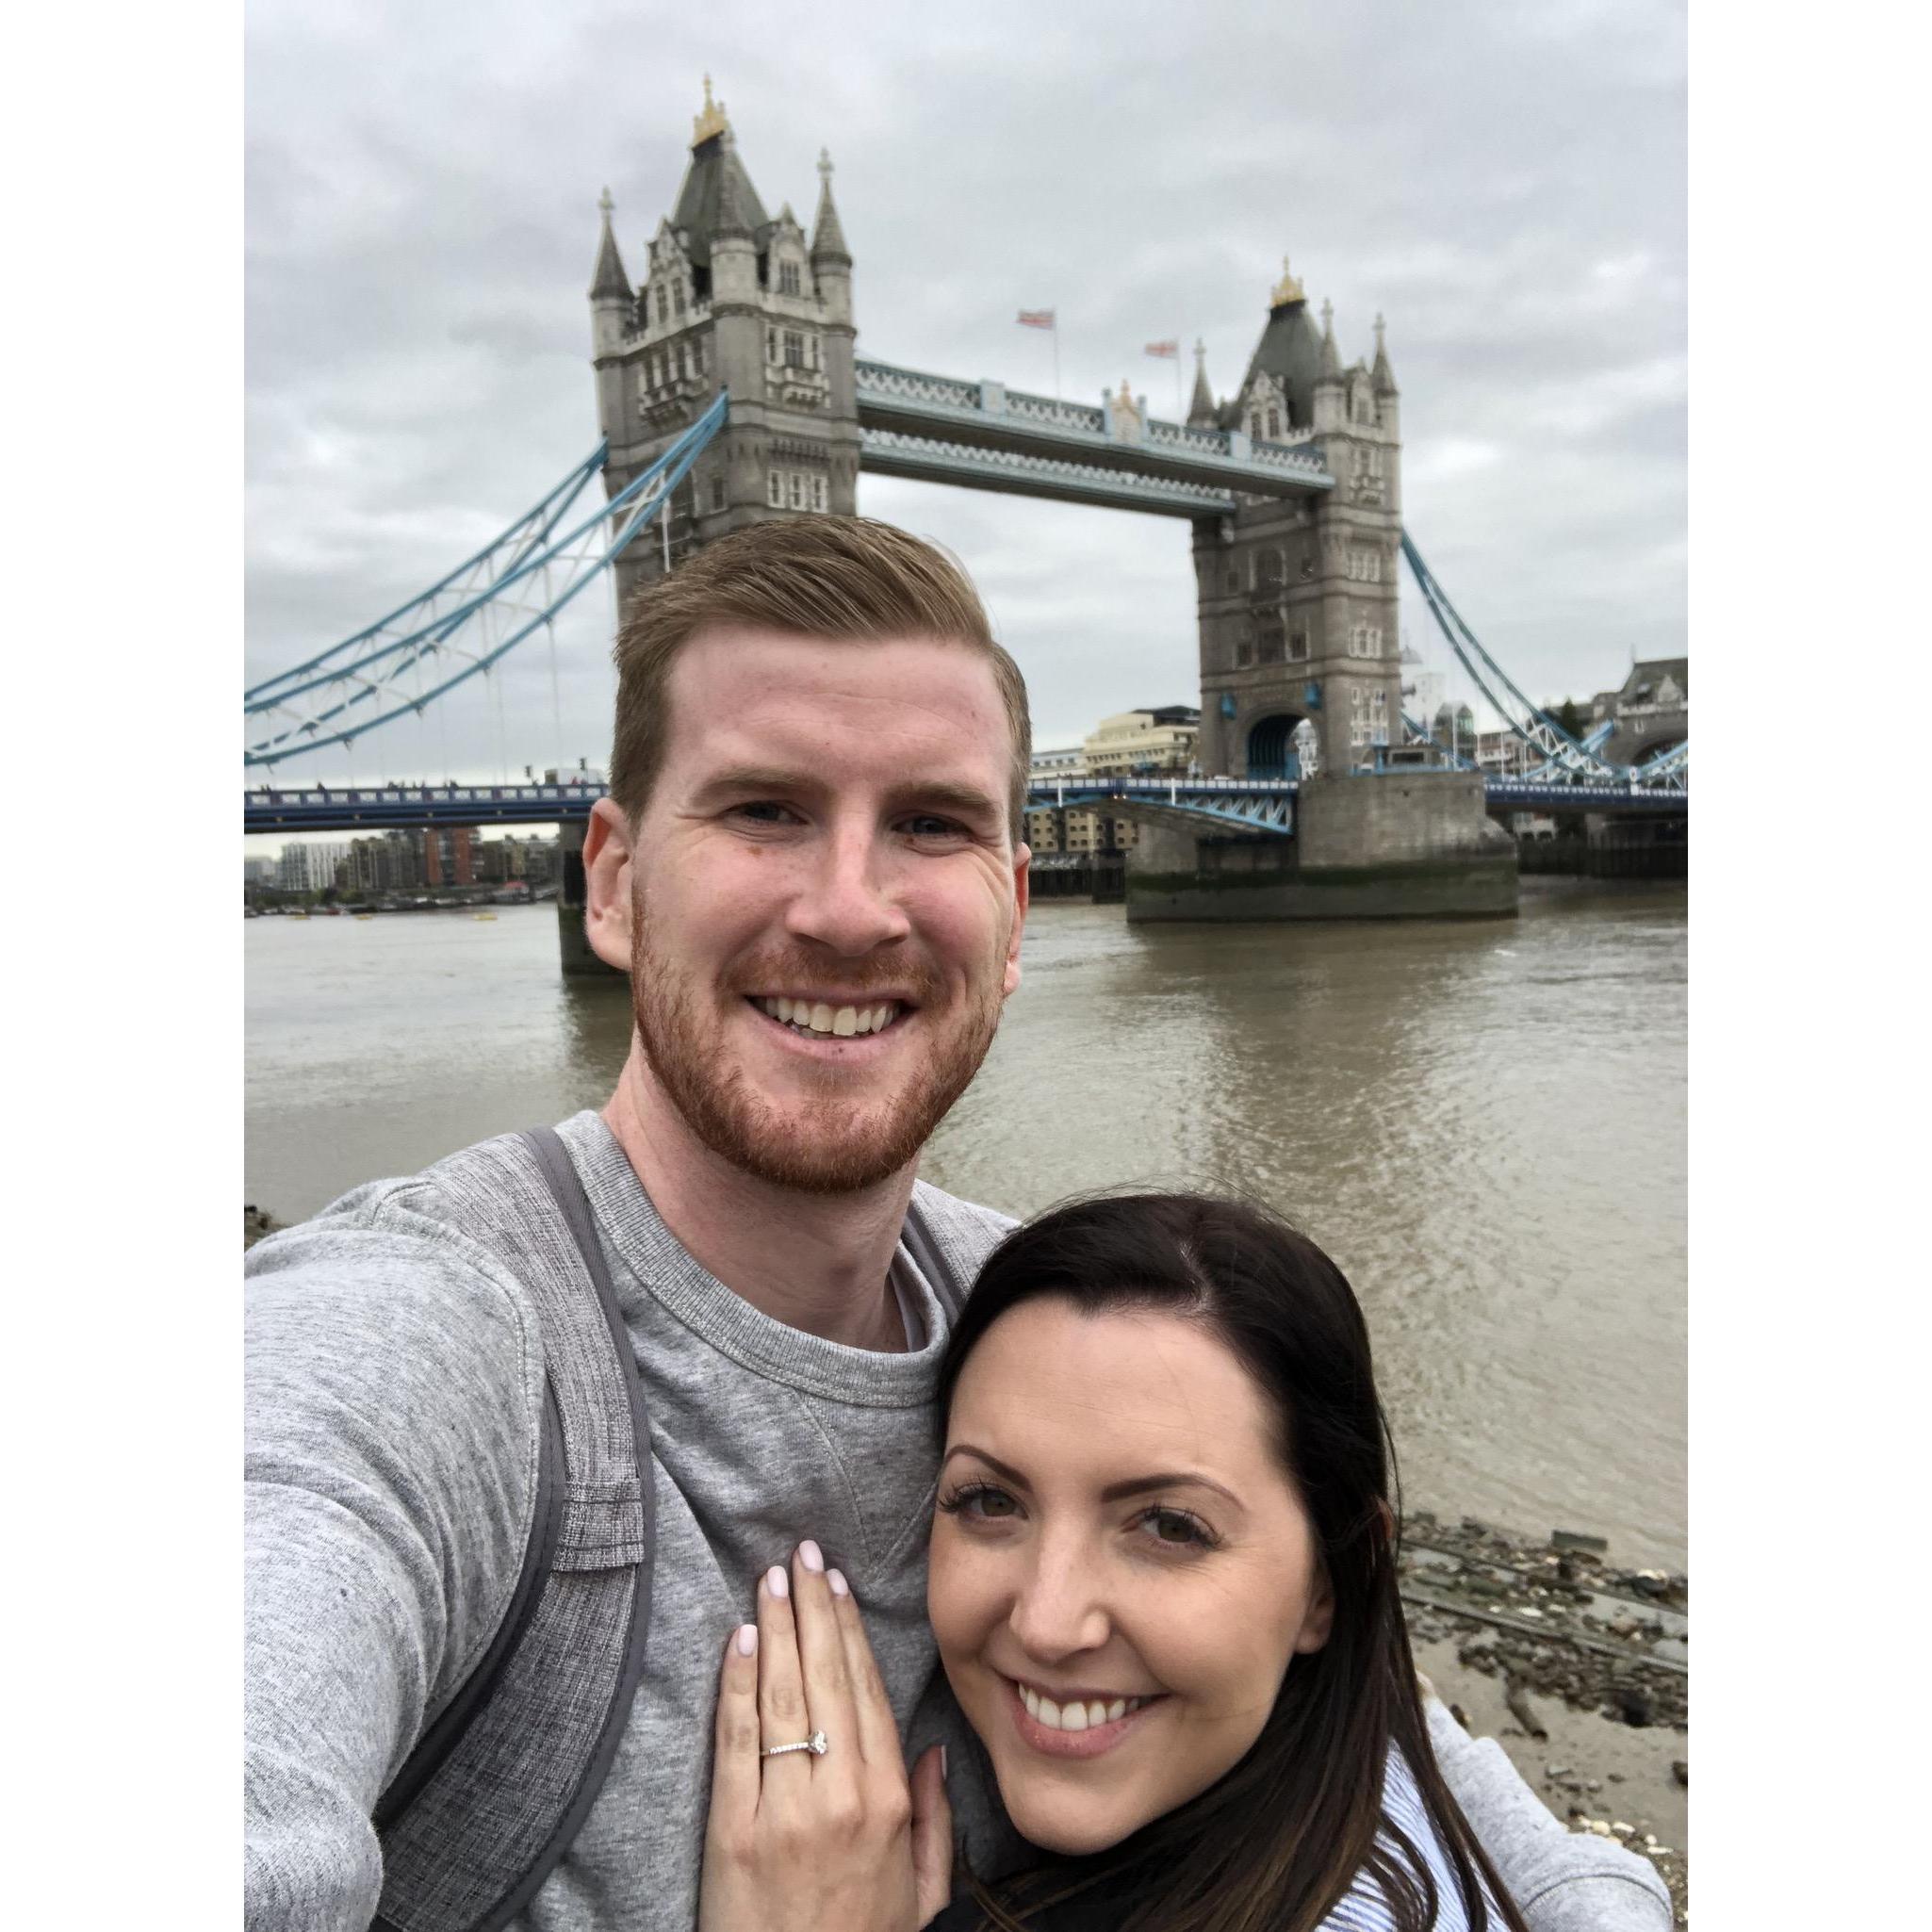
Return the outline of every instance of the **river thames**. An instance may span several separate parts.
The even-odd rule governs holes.
[[[1681,888],[1525,880],[1521,918],[1507,923],[1128,927],[1121,907],[1041,904],[1026,930],[1023,976],[983,1072],[930,1144],[922,1173],[951,1191],[1026,1215],[1073,1191],[1125,1183],[1247,1192],[1287,1214],[1333,1253],[1366,1304],[1407,1505],[1545,1533],[1558,1526],[1607,1535],[1616,1562],[1685,1566],[1687,899]],[[620,984],[566,984],[558,973],[555,909],[246,922],[246,1198],[284,1221],[303,1218],[363,1179],[411,1171],[467,1141],[603,1104],[626,1054],[630,1010]]]

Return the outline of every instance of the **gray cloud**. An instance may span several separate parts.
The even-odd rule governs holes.
[[[572,6],[391,7],[255,0],[247,38],[248,675],[261,678],[369,621],[434,580],[532,500],[596,442],[585,300],[605,183],[632,274],[679,181],[701,74],[712,73],[762,198],[810,221],[819,145],[832,148],[864,354],[1047,388],[1049,342],[1012,324],[1018,306],[1058,307],[1064,391],[1087,398],[1126,377],[1163,414],[1173,408],[1173,368],[1140,355],[1148,339],[1202,336],[1218,390],[1236,386],[1285,250],[1315,298],[1332,297],[1345,357],[1369,354],[1379,309],[1402,390],[1406,521],[1478,633],[1533,696],[1582,695],[1619,679],[1630,656],[1681,651],[1685,636],[1685,45],[1681,5],[1539,0],[1481,6],[984,6],[954,14],[824,4],[809,17],[733,4],[683,11]],[[970,565],[1030,680],[1042,741],[1074,738],[1105,711],[1195,696],[1194,597],[1186,523],[866,478],[861,506],[941,539]],[[316,760],[305,775],[379,777],[600,755],[608,729],[608,595],[593,590],[560,630],[554,701],[548,651],[533,643],[505,663],[500,741],[491,697]],[[1412,643],[1440,658],[1414,597],[1403,611]]]

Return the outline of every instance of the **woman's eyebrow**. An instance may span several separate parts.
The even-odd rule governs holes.
[[[1135,1496],[1183,1485],[1202,1486],[1217,1493],[1241,1508],[1240,1499],[1224,1485],[1200,1473],[1168,1471],[1129,1479],[1109,1485],[1099,1493],[1103,1503],[1122,1500]],[[1030,1487],[1023,1474],[974,1445],[959,1443],[947,1449],[946,1461],[958,1454],[971,1454],[985,1464],[1004,1480],[1021,1488]]]
[[[955,1455],[969,1454],[984,1463],[1004,1480],[1021,1488],[1030,1487],[1019,1471],[974,1445],[960,1443],[950,1448],[942,1461],[949,1462]]]

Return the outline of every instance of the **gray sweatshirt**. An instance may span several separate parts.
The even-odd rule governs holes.
[[[369,1812],[419,1734],[485,1650],[517,1581],[532,1508],[544,1381],[534,1316],[517,1281],[450,1217],[434,1170],[369,1185],[249,1253],[246,1309],[245,1900],[251,1932],[362,1932],[377,1907],[382,1860]],[[769,1319],[703,1270],[665,1229],[603,1122],[585,1111],[559,1128],[585,1187],[648,1394],[658,1531],[646,1676],[605,1785],[579,1837],[516,1926],[534,1932],[690,1932],[707,1810],[715,1676],[728,1634],[753,1614],[756,1577],[810,1534],[851,1580],[909,1754],[948,1742],[956,1821],[981,1870],[1000,1871],[1016,1845],[942,1680],[925,1616],[925,1546],[936,1470],[930,1403],[949,1315],[1009,1220],[918,1184],[910,1209],[947,1272],[933,1284],[900,1246],[892,1279],[925,1342],[902,1355],[849,1349]],[[1531,1918],[1537,1932],[1668,1926],[1662,1886],[1645,1863],[1619,1847],[1565,1833],[1496,1755],[1443,1759],[1446,1775],[1514,1891],[1513,1845],[1533,1854],[1544,1898]],[[1588,1891],[1608,1902],[1567,1916],[1562,1901]]]

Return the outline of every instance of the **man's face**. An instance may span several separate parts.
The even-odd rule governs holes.
[[[978,1069],[1017,978],[1027,860],[1007,825],[1012,744],[990,663],[965,646],[926,641],[842,642],[737,629],[699,634],[678,656],[669,681],[669,749],[631,843],[630,958],[635,1027],[655,1079],[702,1142],[742,1170],[783,1187],[837,1193],[874,1185],[907,1166]]]

